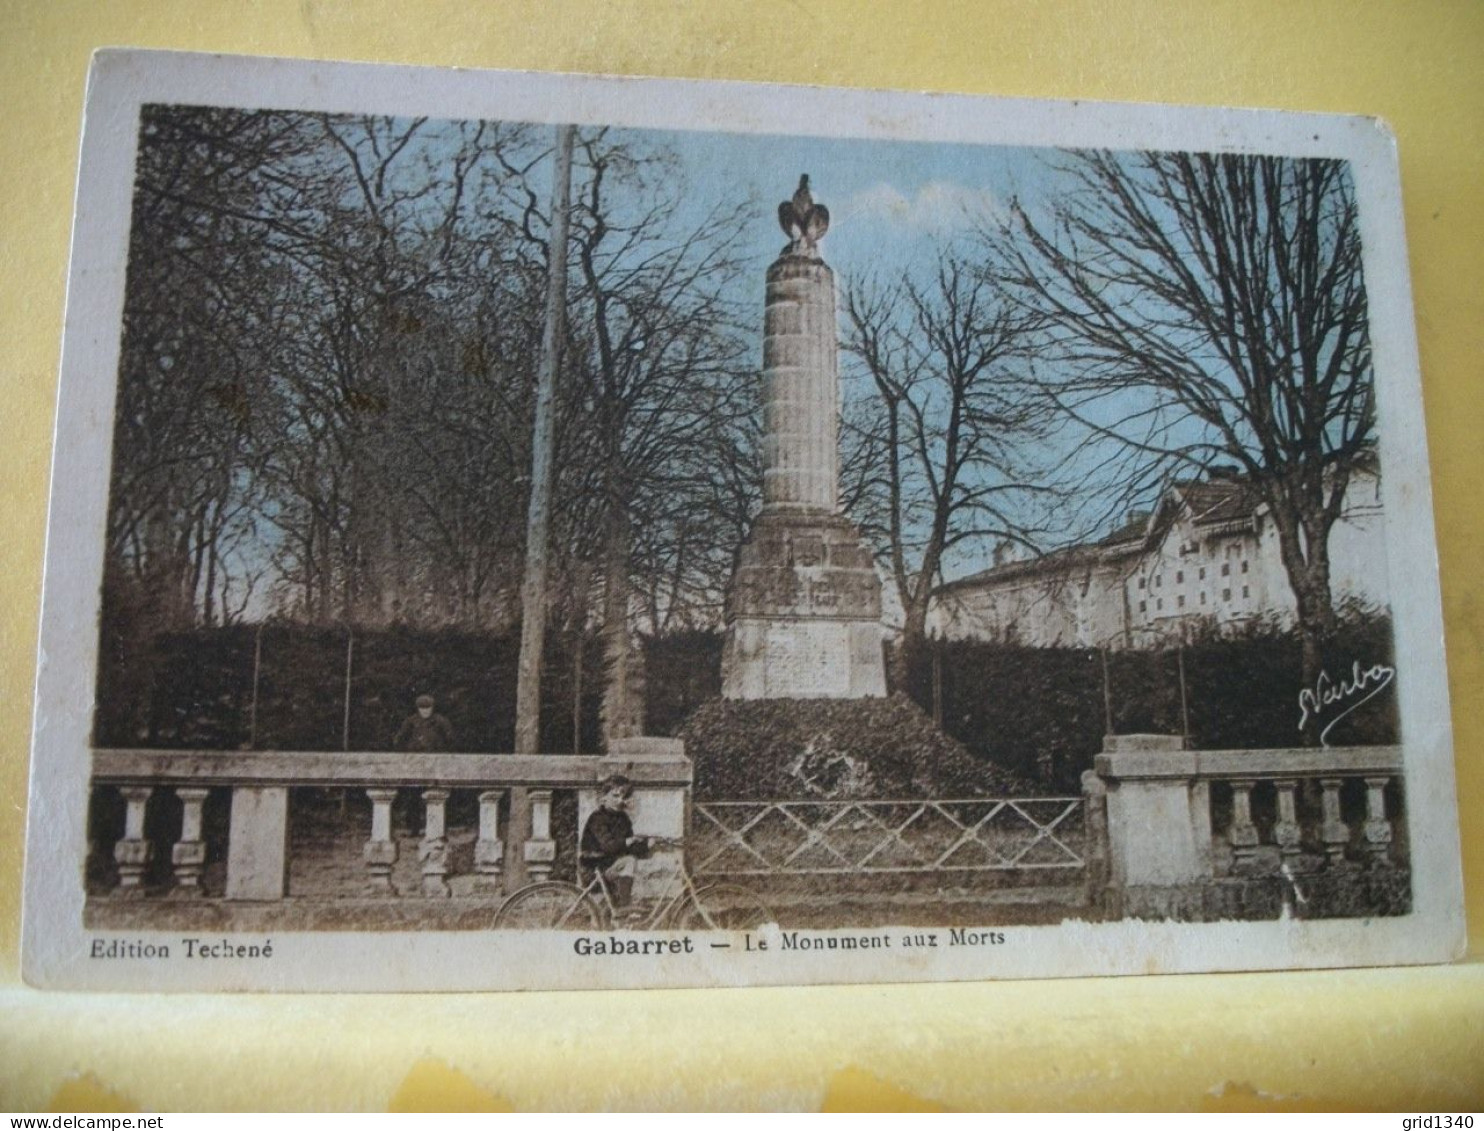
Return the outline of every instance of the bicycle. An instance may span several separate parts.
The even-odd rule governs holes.
[[[751,930],[776,920],[771,909],[747,888],[725,882],[697,886],[681,855],[680,866],[670,874],[661,893],[647,909],[638,908],[636,919],[621,923],[626,930]],[[590,879],[583,885],[557,880],[538,881],[519,888],[502,903],[493,920],[494,928],[552,929],[575,931],[611,930],[618,918],[609,884],[601,871],[594,870]],[[683,839],[649,838],[651,848],[684,848]]]

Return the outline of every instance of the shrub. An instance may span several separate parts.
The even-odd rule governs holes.
[[[873,797],[890,798],[990,796],[1034,792],[1030,784],[1001,767],[978,760],[934,726],[925,714],[904,695],[881,699],[739,700],[715,699],[703,705],[678,730],[694,766],[697,798],[735,800]]]

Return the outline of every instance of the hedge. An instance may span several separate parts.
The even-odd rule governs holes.
[[[1114,732],[1182,733],[1180,664],[1183,660],[1190,741],[1201,748],[1284,747],[1315,741],[1316,734],[1299,732],[1300,646],[1293,635],[1269,631],[1246,638],[1208,640],[1175,650],[1106,652],[961,641],[932,643],[908,677],[910,699],[932,710],[934,663],[938,672],[941,727],[956,751],[1057,791],[1072,790],[1103,744],[1105,659]],[[329,750],[342,748],[345,715],[346,631],[269,623],[159,635],[142,642],[104,633],[94,737],[99,745],[214,749],[259,748]],[[385,749],[420,693],[433,693],[454,728],[458,749],[495,752],[512,748],[517,649],[516,635],[390,628],[356,631],[351,661],[350,749]],[[797,738],[806,716],[729,715],[720,697],[721,634],[689,633],[644,640],[646,728],[651,734],[705,734],[715,750],[734,749],[708,728],[724,717],[747,733],[749,749],[772,751],[763,731],[772,725]],[[554,753],[573,751],[574,639],[553,632],[544,661],[541,746]],[[1377,663],[1393,664],[1390,621],[1379,617],[1347,623],[1325,649],[1325,667],[1335,677]],[[1346,718],[1327,736],[1331,745],[1398,742],[1394,685]],[[579,750],[598,750],[602,673],[601,646],[589,636],[582,650]],[[915,772],[894,761],[867,725],[841,730],[831,721],[831,733],[871,751],[885,780],[904,782]],[[879,725],[939,752],[947,750],[897,710]],[[256,712],[253,707],[253,669],[261,636]],[[875,720],[867,704],[838,707]],[[714,772],[729,773],[719,755]]]

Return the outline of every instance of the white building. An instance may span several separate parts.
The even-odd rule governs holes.
[[[1042,556],[1013,560],[1002,550],[993,568],[947,584],[936,598],[928,627],[946,638],[1005,640],[1036,646],[1141,647],[1182,639],[1199,630],[1233,631],[1260,619],[1291,626],[1296,604],[1280,555],[1277,532],[1266,507],[1249,484],[1230,470],[1214,470],[1207,480],[1174,482],[1151,513],[1132,513],[1127,523],[1100,541],[1069,547]],[[1357,470],[1351,477],[1343,512],[1330,533],[1331,587],[1335,603],[1381,608],[1389,606],[1379,474],[1373,470]]]

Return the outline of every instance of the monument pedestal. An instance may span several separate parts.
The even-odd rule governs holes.
[[[723,696],[730,699],[879,697],[886,694],[882,641],[880,584],[872,556],[852,522],[838,514],[765,510],[758,518],[740,554],[728,602],[728,628],[723,663]]]

